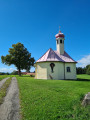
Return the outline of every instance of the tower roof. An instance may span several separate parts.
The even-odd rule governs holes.
[[[57,38],[64,38],[65,36],[64,35],[60,30],[60,25],[59,28],[59,33],[54,36]]]
[[[76,63],[76,61],[74,61],[64,50],[64,54],[62,55],[61,55],[56,51],[54,51],[50,48],[40,59],[35,62],[40,62],[53,61],[54,63],[54,61],[67,62],[75,62]]]

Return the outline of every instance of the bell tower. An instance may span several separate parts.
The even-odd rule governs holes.
[[[59,29],[59,33],[55,35],[56,39],[56,44],[58,53],[63,55],[64,53],[64,39],[65,41],[64,37],[65,37],[63,33],[60,31],[60,26]]]

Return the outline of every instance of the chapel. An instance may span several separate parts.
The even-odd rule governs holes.
[[[56,46],[58,48],[54,51],[52,48],[48,49],[48,50],[42,57],[37,60],[35,66],[36,66],[35,73],[35,78],[38,79],[54,79],[58,80],[69,79],[76,79],[76,64],[77,62],[70,57],[68,53],[64,50],[64,44],[65,36],[59,29],[59,33],[55,35],[56,39]]]

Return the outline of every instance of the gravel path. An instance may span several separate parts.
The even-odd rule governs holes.
[[[0,89],[2,86],[9,77],[7,78],[6,78],[0,81]]]
[[[0,105],[0,120],[20,120],[19,110],[20,106],[19,101],[19,91],[16,78],[14,77],[13,77],[9,88],[6,96],[4,100],[3,104]]]

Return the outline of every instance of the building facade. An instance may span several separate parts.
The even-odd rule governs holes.
[[[35,65],[36,67],[35,74],[36,72],[35,77],[37,79],[54,79],[58,80],[63,79],[76,79],[76,63],[78,63],[74,60],[65,52],[64,47],[64,42],[65,38],[64,40],[65,36],[64,35],[60,30],[58,34],[56,34],[55,38],[56,36],[56,42],[57,50],[55,51],[50,48],[39,60],[37,60]]]

